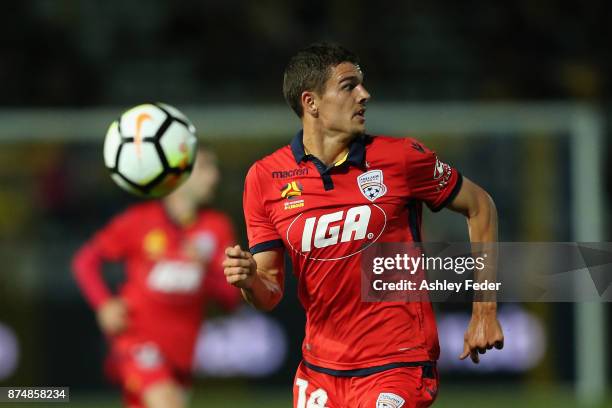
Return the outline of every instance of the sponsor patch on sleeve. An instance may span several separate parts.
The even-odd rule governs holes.
[[[397,394],[384,392],[379,394],[376,403],[376,408],[400,408],[405,404],[405,400]]]

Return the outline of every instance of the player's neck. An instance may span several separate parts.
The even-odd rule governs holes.
[[[304,123],[303,142],[305,151],[310,154],[316,157],[329,167],[346,156],[351,142],[354,138],[354,136],[344,133],[331,131],[327,131],[308,126]]]
[[[187,226],[195,221],[197,214],[197,205],[184,197],[179,196],[175,193],[165,198],[163,203],[168,215],[173,222],[183,227]]]

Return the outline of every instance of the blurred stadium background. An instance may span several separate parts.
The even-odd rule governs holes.
[[[335,40],[360,54],[370,93],[369,131],[419,137],[494,195],[500,214],[500,239],[506,241],[610,241],[610,195],[612,188],[610,158],[610,39],[612,5],[603,1],[586,1],[569,6],[555,1],[519,1],[504,5],[480,1],[449,3],[310,1],[121,1],[33,0],[12,3],[2,17],[0,75],[0,284],[0,385],[54,385],[71,387],[72,407],[117,407],[120,396],[102,378],[104,344],[91,313],[72,280],[68,264],[75,248],[109,217],[135,200],[114,186],[102,165],[102,143],[107,125],[127,107],[154,99],[176,105],[193,119],[201,136],[219,152],[223,180],[216,202],[232,214],[245,245],[241,206],[243,179],[250,163],[286,143],[300,124],[283,104],[281,82],[285,62],[299,48],[315,40]],[[505,351],[487,356],[479,367],[457,361],[469,306],[440,304],[438,318],[443,357],[440,407],[588,406],[578,401],[611,365],[611,355],[598,351],[610,335],[610,305],[578,307],[570,303],[502,304],[500,313],[508,341]],[[241,407],[290,407],[293,373],[299,361],[304,319],[290,278],[284,300],[274,313],[262,315],[246,308],[234,316],[214,316],[203,331],[195,364],[197,379],[192,406]],[[465,240],[464,220],[445,214],[426,223],[429,240]],[[590,399],[593,406],[612,406],[606,379],[601,395]],[[121,268],[110,267],[107,275],[113,284],[121,280]]]

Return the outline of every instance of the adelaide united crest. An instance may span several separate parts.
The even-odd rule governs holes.
[[[368,200],[372,202],[386,194],[387,188],[383,182],[383,174],[382,170],[371,170],[364,173],[357,177],[357,181],[359,188],[362,193]]]

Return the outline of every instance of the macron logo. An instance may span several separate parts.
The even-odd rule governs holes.
[[[272,174],[272,178],[274,179],[278,178],[282,179],[286,178],[293,177],[308,175],[308,168],[296,168],[298,169],[287,170],[277,171],[273,171]]]

